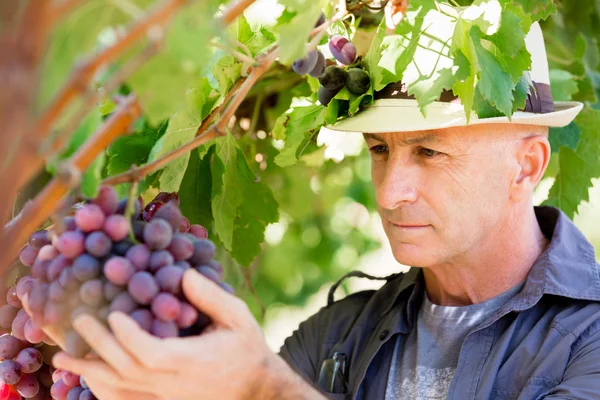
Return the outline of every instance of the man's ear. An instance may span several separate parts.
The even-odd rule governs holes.
[[[511,198],[515,201],[521,201],[529,197],[532,193],[537,185],[541,180],[548,165],[550,159],[551,153],[550,145],[547,137],[540,135],[536,135],[522,139],[517,146],[516,157],[516,161],[519,167],[518,173],[513,183],[511,191]]]

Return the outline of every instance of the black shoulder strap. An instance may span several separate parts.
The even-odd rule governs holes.
[[[339,279],[330,289],[328,295],[328,299],[327,304],[328,306],[334,303],[334,294],[338,287],[342,284],[345,279],[352,277],[357,277],[364,278],[372,280],[384,280],[388,281],[393,279],[400,275],[403,275],[403,273],[397,273],[384,277],[376,277],[365,273],[360,271],[351,271]]]

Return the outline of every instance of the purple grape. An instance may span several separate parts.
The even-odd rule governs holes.
[[[173,265],[183,270],[184,271],[192,267],[191,266],[187,261],[178,261]]]
[[[185,329],[191,327],[195,323],[198,318],[198,311],[191,305],[185,302],[181,302],[181,310],[180,314],[176,320],[177,326],[181,329]]]
[[[353,64],[356,59],[357,52],[355,46],[346,38],[340,35],[333,35],[329,40],[329,48],[333,56],[341,63],[345,65]]]
[[[115,214],[108,217],[105,222],[104,227],[104,232],[115,242],[123,240],[128,236],[130,226],[128,221],[123,215]]]
[[[194,241],[194,252],[192,256],[189,260],[192,264],[196,265],[205,264],[209,262],[216,254],[216,247],[212,241],[208,240],[203,240],[202,239]]]
[[[142,242],[144,241],[144,234],[145,228],[148,224],[144,221],[133,221],[132,226],[135,238],[137,241]]]
[[[129,260],[136,270],[141,271],[145,270],[149,264],[151,255],[150,251],[146,246],[142,244],[138,244],[130,248],[124,256]]]
[[[309,73],[310,76],[318,78],[323,75],[324,72],[326,67],[326,61],[324,56],[319,50],[318,54],[318,58],[316,63],[314,67]]]
[[[20,254],[19,259],[22,264],[28,267],[31,267],[34,263],[39,252],[30,245],[26,245],[23,249]]]
[[[197,266],[196,270],[205,277],[217,284],[221,283],[221,279],[219,276],[218,272],[213,269],[213,268],[203,265],[198,267]]]
[[[68,267],[62,270],[59,280],[58,280],[62,287],[69,291],[76,290],[79,286],[80,282],[75,276],[73,272],[72,267]]]
[[[349,91],[357,95],[361,95],[368,91],[371,85],[370,75],[365,71],[359,68],[350,68],[347,75],[346,86]]]
[[[79,400],[96,400],[96,398],[90,389],[84,389],[84,391],[82,391],[80,395]]]
[[[162,219],[154,219],[146,225],[144,229],[144,241],[148,246],[149,248],[154,250],[159,249],[166,249],[169,245],[173,237],[173,231],[169,223]]]
[[[156,281],[160,290],[165,292],[169,292],[173,294],[177,294],[181,293],[182,285],[182,280],[184,272],[181,268],[171,265],[159,269],[156,273]]]
[[[176,324],[173,321],[167,322],[156,319],[152,323],[151,333],[155,336],[161,338],[165,338],[178,337],[179,331]]]
[[[152,314],[149,310],[145,309],[135,309],[130,315],[131,318],[135,320],[142,329],[148,332],[151,332],[153,321],[154,319]]]
[[[60,236],[57,243],[57,247],[61,254],[69,258],[73,259],[83,253],[85,249],[85,236],[81,232],[77,231],[67,231]],[[44,249],[48,246],[46,246],[40,250],[40,254]]]
[[[48,296],[50,300],[57,302],[61,302],[65,300],[67,295],[67,292],[58,281],[53,281],[50,285],[48,291]]]
[[[115,297],[112,301],[110,307],[111,312],[119,311],[128,314],[135,310],[138,306],[134,299],[130,296],[128,292],[122,292]]]
[[[111,250],[112,246],[112,241],[104,232],[96,231],[89,234],[85,240],[85,247],[88,253],[96,257],[101,258],[109,254]]]
[[[171,253],[176,261],[181,261],[186,260],[192,256],[194,252],[194,245],[190,239],[184,234],[177,233],[174,236],[170,245],[168,249]]]
[[[92,200],[92,203],[100,207],[105,215],[109,215],[113,214],[117,211],[119,200],[118,195],[114,187],[107,185],[102,185],[99,189],[98,194],[96,198]]]
[[[186,233],[189,232],[190,228],[190,224],[189,220],[185,217],[182,217],[180,225],[178,231],[182,233]]]
[[[101,272],[101,266],[99,260],[92,256],[88,254],[82,254],[74,260],[73,264],[72,269],[73,274],[79,281],[84,282],[88,280],[93,279],[99,276]]]
[[[50,261],[54,259],[59,253],[57,249],[52,245],[44,245],[40,250],[37,257],[39,261]]]
[[[323,94],[327,94],[333,97],[337,94],[346,83],[348,73],[344,69],[339,67],[335,65],[331,65],[325,68],[324,74],[319,77],[319,82],[322,88],[328,90],[327,92],[323,92]]]
[[[31,275],[33,278],[40,279],[46,279],[47,275],[48,268],[51,262],[51,260],[41,260],[38,258],[35,262],[33,266],[31,268]]]
[[[79,295],[82,301],[87,305],[94,307],[98,306],[102,303],[103,299],[103,282],[98,279],[94,279],[86,282],[82,284],[79,290]]]
[[[152,275],[145,271],[134,273],[128,284],[128,291],[132,298],[138,303],[144,305],[150,304],[152,300],[159,292],[159,287],[156,281]]]
[[[78,358],[82,358],[90,351],[90,347],[85,341],[77,332],[73,330],[69,330],[65,336],[65,351],[73,357]]]
[[[83,387],[79,386],[74,386],[76,387],[72,387],[69,391],[66,400],[79,400],[80,398],[80,394],[85,390]]]
[[[0,307],[0,327],[6,329],[10,329],[13,323],[13,321],[17,315],[19,311],[19,309],[13,306],[7,304]],[[5,357],[0,357],[3,358]]]
[[[161,268],[165,266],[170,265],[174,263],[174,259],[171,253],[165,250],[161,250],[155,251],[151,254],[149,265],[151,271],[154,272],[158,271]]]
[[[49,232],[45,230],[41,230],[32,234],[29,241],[29,245],[34,249],[38,252],[42,247],[51,243],[50,237],[49,236]]]
[[[50,282],[55,281],[59,277],[63,270],[65,268],[71,265],[72,263],[71,259],[67,258],[67,257],[61,254],[59,255],[53,260],[49,264],[46,272],[47,276],[47,280]]]
[[[42,311],[48,299],[48,291],[49,285],[41,282],[37,282],[33,288],[30,293],[29,300],[29,306],[32,312],[36,313]]]
[[[224,290],[230,294],[233,295],[235,294],[235,291],[232,286],[225,282],[219,282],[219,286]]]
[[[64,218],[63,221],[65,227],[65,231],[74,231],[77,229],[77,225],[74,216],[68,216]]]
[[[14,285],[9,288],[7,292],[6,297],[7,304],[11,305],[17,308],[21,308],[23,306],[22,305],[21,301],[17,295],[16,289],[16,285]]]
[[[15,385],[21,378],[21,369],[20,365],[16,362],[12,360],[4,360],[0,362],[0,380],[9,385]]]
[[[30,347],[22,350],[17,355],[14,360],[16,362],[20,365],[22,372],[28,374],[33,373],[39,370],[43,363],[43,357],[40,351],[34,348]]]
[[[104,268],[104,274],[108,280],[117,285],[123,286],[126,285],[129,280],[133,275],[135,271],[134,267],[128,259],[123,257],[113,257],[105,263]]]
[[[9,334],[5,334],[0,337],[0,359],[13,359],[18,355],[22,348],[22,342],[17,338]]]
[[[331,101],[337,94],[341,89],[343,87],[341,87],[334,89],[328,89],[322,86],[320,86],[318,90],[317,97],[318,95],[318,100],[323,106],[327,106]]]
[[[33,344],[41,343],[45,338],[45,334],[41,328],[30,318],[26,322],[24,328],[24,335],[27,341]]]
[[[98,205],[92,204],[86,204],[81,208],[76,211],[75,216],[75,221],[79,229],[84,232],[90,232],[98,230],[101,230],[105,222],[105,215],[102,209]]]
[[[300,75],[304,75],[310,72],[315,66],[318,60],[318,54],[315,49],[307,54],[304,58],[294,61],[292,67],[295,72]]]
[[[174,321],[178,318],[181,310],[181,303],[176,297],[169,293],[160,293],[152,300],[151,307],[153,313],[159,320],[167,322]]]
[[[61,373],[62,379],[65,384],[70,387],[74,387],[79,386],[79,384],[80,376],[68,371],[64,370]]]
[[[138,217],[141,213],[144,208],[143,204],[143,200],[139,196],[137,200],[137,201],[134,202],[134,210],[132,216],[133,218],[137,219]],[[124,215],[127,207],[128,199],[126,198],[119,201],[117,209],[116,214]]]
[[[69,392],[71,388],[68,386],[60,379],[52,385],[50,389],[50,393],[52,397],[52,399],[59,400],[66,400],[68,393]]]
[[[129,240],[123,240],[113,244],[112,252],[116,254],[121,256],[125,256],[127,251],[133,246],[133,242],[132,244]]]
[[[212,268],[218,275],[221,280],[223,279],[224,271],[222,266],[218,261],[214,260],[210,260],[207,264],[203,265]]]
[[[32,398],[37,395],[40,389],[39,383],[37,377],[31,374],[23,374],[21,378],[17,384],[15,388],[19,394],[25,398]]]
[[[177,205],[173,202],[168,202],[158,209],[154,215],[152,219],[163,219],[171,225],[173,232],[178,232],[181,225],[181,220],[183,217]]]
[[[202,226],[197,224],[194,224],[190,226],[189,233],[191,234],[195,237],[199,239],[207,239],[208,237],[208,233],[206,229]]]
[[[33,286],[34,286],[34,282],[35,282],[33,278],[29,276],[23,276],[18,282],[16,287],[17,295],[19,299],[23,300],[24,296],[29,293]]]
[[[123,288],[112,283],[112,282],[106,281],[108,282],[104,282],[103,293],[105,300],[110,301],[112,301],[116,296],[122,292],[123,292]]]

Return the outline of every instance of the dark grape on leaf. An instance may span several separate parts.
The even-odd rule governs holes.
[[[332,91],[337,89],[341,89],[346,83],[347,76],[347,72],[343,68],[336,66],[328,66],[325,70],[323,74],[319,79],[320,85],[325,88]]]
[[[327,106],[335,96],[341,89],[341,86],[340,88],[331,90],[332,89],[326,89],[325,87],[321,86],[320,86],[317,95],[318,93],[318,99],[321,104],[325,106]]]
[[[370,85],[370,78],[367,72],[359,68],[350,68],[347,75],[346,86],[350,92],[359,95],[363,94],[369,89]]]

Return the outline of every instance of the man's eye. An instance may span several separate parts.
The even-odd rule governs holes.
[[[430,149],[426,148],[423,148],[419,149],[419,154],[420,154],[428,158],[434,157],[441,154],[440,152]]]
[[[380,154],[386,153],[388,149],[386,145],[377,145],[370,148],[370,151],[375,153]]]

